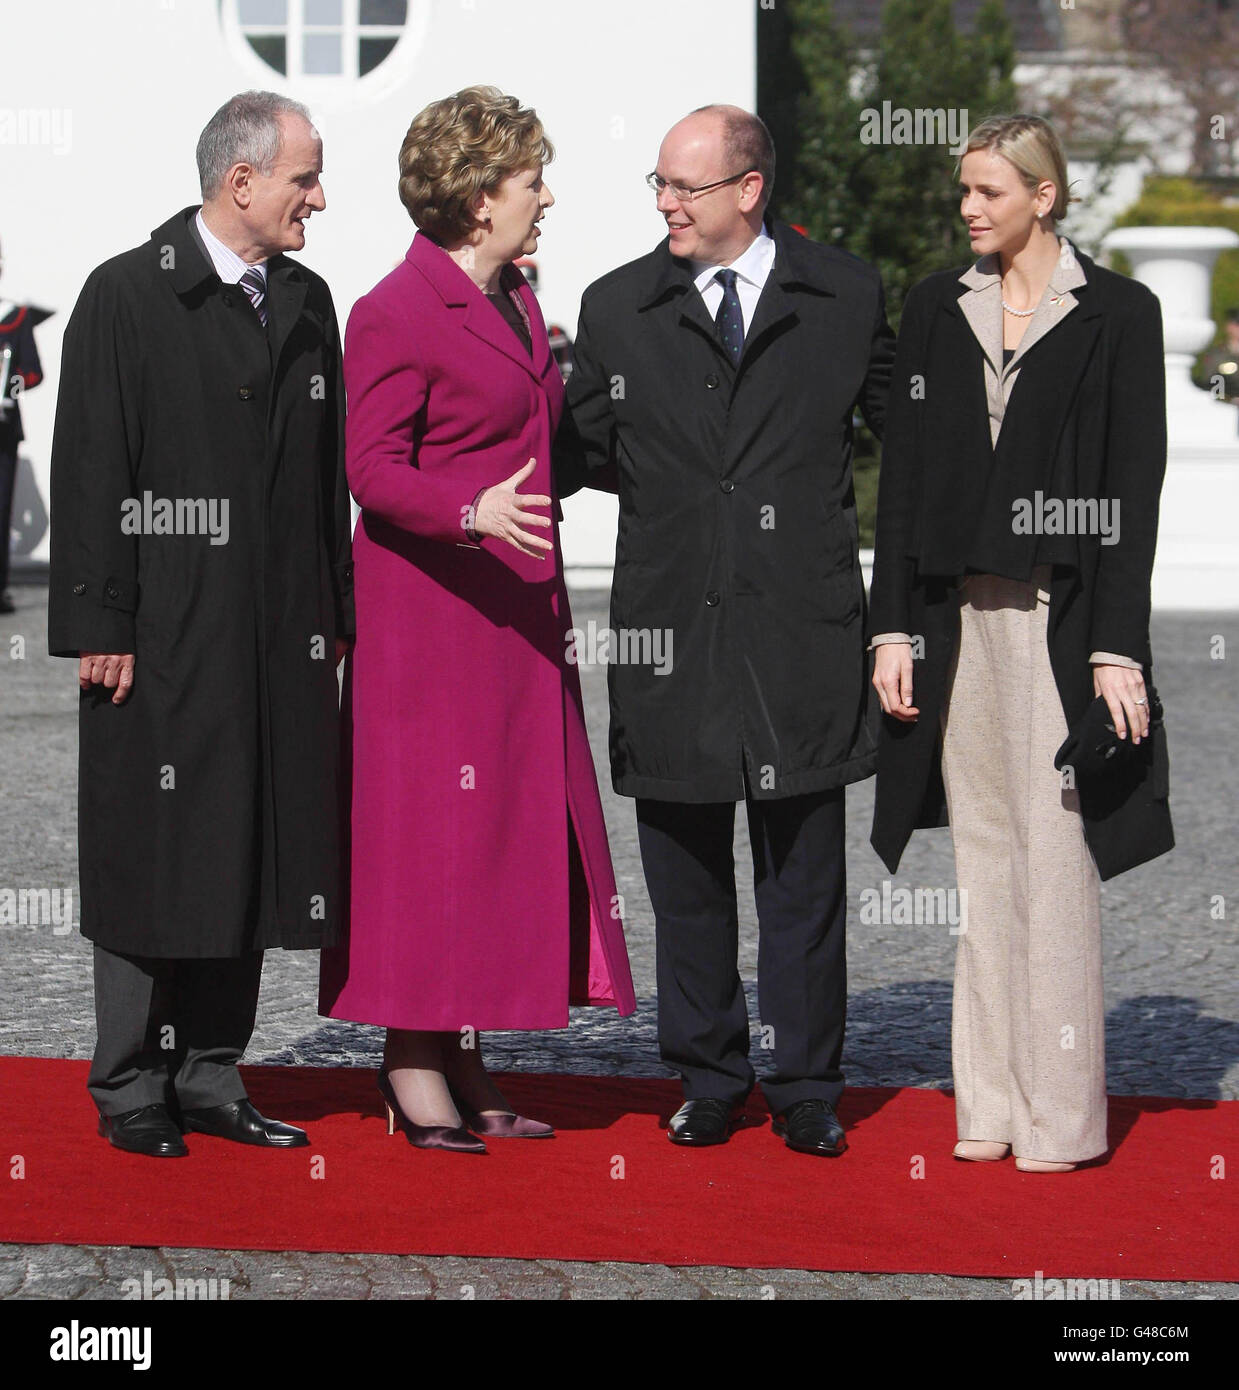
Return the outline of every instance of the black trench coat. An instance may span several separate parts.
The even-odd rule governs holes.
[[[965,292],[957,270],[930,276],[913,289],[904,305],[884,442],[870,615],[872,633],[901,632],[924,638],[924,655],[913,663],[913,703],[921,713],[913,725],[883,715],[871,843],[893,873],[914,828],[947,824],[940,766],[940,716],[958,631],[958,601],[947,559],[981,543],[1025,564],[1025,572],[1000,571],[1019,580],[1033,562],[1052,564],[1047,640],[1050,662],[1069,729],[1094,700],[1090,654],[1103,651],[1142,662],[1147,687],[1154,686],[1149,632],[1150,586],[1166,452],[1165,379],[1160,307],[1152,291],[1077,254],[1088,283],[1074,292],[1079,304],[1028,350],[1011,392],[995,451],[991,446],[981,347],[957,304]],[[1157,725],[1126,761],[1126,771],[1095,784],[1078,783],[1085,836],[1103,880],[1169,851],[1174,842],[1168,802],[1168,754],[1164,727]],[[1022,548],[1012,540],[1013,503],[1039,490],[1048,497],[1111,499],[1120,503],[1118,544],[1104,546],[1099,535],[1030,537]]]
[[[157,957],[232,957],[264,947],[315,947],[331,937],[340,909],[337,857],[337,689],[333,641],[353,632],[349,499],[343,465],[343,394],[338,331],[329,290],[321,278],[282,255],[268,261],[269,329],[265,332],[242,289],[221,283],[190,230],[191,207],[154,231],[149,242],[102,265],[87,280],[65,335],[53,451],[49,650],[73,658],[82,650],[136,654],[134,686],[126,704],[115,706],[100,686],[80,698],[79,834],[82,932],[108,950]],[[152,517],[160,499],[228,499],[228,541],[215,545],[183,520],[183,534],[125,534],[121,506],[148,493]]]
[[[845,252],[817,244],[777,221],[771,228],[777,251],[736,368],[722,347],[686,261],[671,256],[667,244],[593,283],[583,297],[565,417],[556,445],[556,476],[562,496],[584,484],[618,487],[620,509],[610,628],[667,631],[671,642],[669,674],[650,661],[609,664],[611,777],[619,794],[685,802],[735,801],[744,797],[744,771],[755,799],[775,799],[838,787],[872,774],[876,750],[864,651],[864,606],[851,469],[854,407],[880,432],[894,348],[877,271]]]

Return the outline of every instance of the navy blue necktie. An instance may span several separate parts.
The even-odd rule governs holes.
[[[714,278],[723,288],[723,296],[715,318],[716,332],[720,342],[730,355],[734,364],[738,364],[742,352],[745,333],[743,317],[736,287],[737,274],[734,270],[724,269],[716,272]]]

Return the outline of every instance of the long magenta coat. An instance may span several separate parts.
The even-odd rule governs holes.
[[[584,721],[577,668],[565,658],[572,626],[555,524],[553,553],[539,561],[494,538],[467,543],[468,508],[481,488],[503,481],[534,457],[537,468],[519,490],[554,497],[551,448],[564,393],[536,299],[514,267],[504,272],[528,310],[534,346],[532,361],[511,327],[443,250],[418,233],[402,263],[354,306],[345,340],[348,482],[362,510],[353,541],[358,638],[346,666],[343,711],[346,817],[350,822],[351,908],[345,941],[321,954],[320,1012],[338,1018],[417,1030],[558,1028],[568,1025],[568,1003],[614,1005],[626,1015],[635,1004],[605,827]]]

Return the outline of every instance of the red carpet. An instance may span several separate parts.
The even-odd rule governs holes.
[[[1104,1164],[1062,1177],[1021,1175],[1010,1162],[980,1166],[952,1160],[953,1101],[938,1090],[856,1088],[847,1093],[840,1113],[849,1130],[850,1151],[834,1161],[793,1154],[756,1122],[721,1149],[681,1150],[668,1145],[660,1126],[679,1101],[674,1082],[554,1076],[504,1077],[504,1092],[519,1109],[556,1124],[559,1137],[543,1142],[492,1141],[486,1157],[416,1151],[399,1135],[387,1138],[372,1073],[355,1069],[243,1068],[253,1100],[264,1112],[309,1128],[311,1148],[273,1153],[191,1135],[188,1159],[156,1160],[120,1153],[96,1136],[84,1062],[0,1058],[0,1151],[10,1178],[0,1186],[0,1241],[412,1253],[845,1270],[932,1272],[1011,1278],[1051,1277],[1239,1281],[1235,1175],[1218,1177],[1220,1163],[1239,1164],[1239,1103],[1119,1097],[1110,1100],[1111,1159]]]

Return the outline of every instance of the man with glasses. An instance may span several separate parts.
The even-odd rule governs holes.
[[[774,150],[764,123],[734,106],[707,106],[682,119],[664,138],[650,183],[669,235],[653,252],[602,277],[585,291],[556,462],[562,496],[584,485],[619,491],[619,519],[610,626],[659,638],[620,650],[671,653],[671,660],[611,664],[611,770],[616,791],[635,798],[642,861],[656,922],[660,1052],[682,1078],[685,1102],[669,1123],[672,1143],[697,1146],[726,1142],[755,1080],[744,990],[737,971],[738,917],[732,846],[736,801],[746,803],[760,932],[758,967],[761,1042],[773,1063],[762,1083],[778,1136],[795,1151],[834,1157],[847,1147],[834,1109],[843,1090],[841,1056],[846,1006],[844,787],[873,773],[875,741],[868,717],[863,595],[851,470],[854,407],[880,432],[894,352],[879,275],[865,263],[763,216],[773,185]]]

